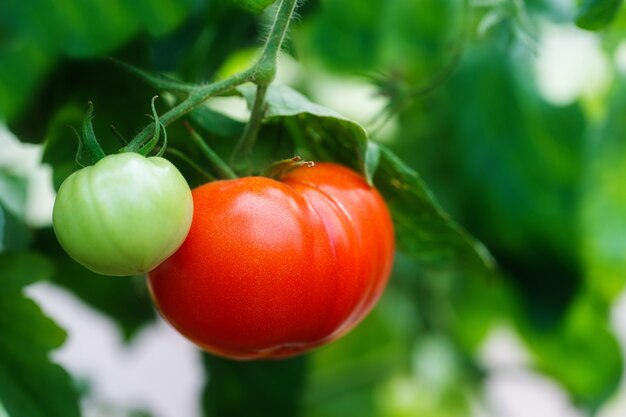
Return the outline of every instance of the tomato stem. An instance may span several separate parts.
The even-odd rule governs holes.
[[[124,137],[117,129],[114,125],[110,125],[110,128],[115,135],[123,146],[128,144],[128,142]]]
[[[294,157],[276,162],[271,165],[266,171],[265,176],[275,179],[280,179],[289,172],[295,169],[303,166],[312,167],[316,164],[312,161],[308,161],[304,160],[299,156],[294,156]]]
[[[203,139],[186,120],[184,124],[192,139],[200,149],[209,162],[211,166],[217,173],[220,178],[227,179],[231,179],[238,178],[236,174]]]
[[[251,112],[250,118],[230,157],[230,163],[233,164],[240,159],[247,159],[249,156],[255,143],[263,119],[266,111],[265,98],[268,86],[264,85],[257,85],[255,98]]]
[[[177,157],[183,161],[187,164],[193,169],[205,177],[210,181],[216,180],[215,176],[214,176],[205,170],[196,163],[190,158],[182,152],[177,149],[169,147],[164,152]]]
[[[147,116],[153,118],[154,122],[154,132],[152,138],[138,148],[134,148],[131,143],[123,148],[125,151],[136,152],[146,156],[152,151],[159,141],[161,129],[165,132],[165,128],[160,121],[158,114],[155,107],[155,102],[158,96],[154,96],[151,102],[152,116]]]
[[[284,41],[287,31],[289,23],[294,13],[297,4],[297,0],[282,0],[279,6],[273,23],[264,46],[263,51],[259,59],[255,65],[256,69],[255,74],[255,84],[260,85],[268,86],[274,80],[276,73],[278,55]]]
[[[268,87],[276,76],[278,55],[284,41],[290,21],[297,5],[297,0],[282,0],[277,12],[262,53],[254,67],[254,81],[257,85],[255,99],[251,111],[251,116],[242,135],[238,141],[229,160],[231,164],[240,159],[247,160],[254,146],[262,122],[265,115],[266,109],[265,99]]]
[[[166,80],[149,75],[138,69],[130,67],[130,70],[156,87],[181,93],[188,93],[187,97],[160,117],[160,121],[164,127],[179,119],[201,105],[211,97],[231,91],[236,87],[245,83],[250,82],[257,84],[257,95],[250,120],[241,139],[242,144],[236,146],[244,153],[253,146],[263,117],[264,99],[267,86],[275,79],[278,54],[284,41],[287,30],[297,4],[297,0],[281,0],[261,55],[257,61],[247,69],[220,81],[196,87],[170,80]],[[122,152],[134,149],[139,149],[151,136],[155,129],[155,121],[141,130],[131,141],[127,146],[121,149]],[[128,65],[121,64],[128,68]]]

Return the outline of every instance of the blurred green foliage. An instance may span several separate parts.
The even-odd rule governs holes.
[[[576,23],[579,27],[590,30],[596,30],[605,27],[614,17],[622,4],[622,0],[585,0],[582,1],[578,15],[576,19]]]
[[[22,288],[39,280],[48,279],[51,272],[51,265],[43,256],[30,253],[24,253],[14,256],[0,254],[0,280],[3,290],[0,294],[0,326],[3,336],[0,342],[0,401],[10,416],[72,417],[80,415],[78,401],[71,385],[69,375],[58,365],[49,363],[48,356],[50,351],[62,345],[66,334],[50,319],[42,315],[41,310],[32,300],[26,299],[22,293]]]
[[[259,14],[276,0],[231,0],[233,4],[235,4],[244,9],[249,11],[253,13]]]
[[[618,0],[585,0],[569,8],[555,1],[311,0],[301,6],[288,43],[288,53],[301,64],[293,87],[273,86],[268,95],[268,114],[249,170],[256,172],[273,160],[300,154],[339,161],[365,171],[387,199],[393,211],[399,250],[390,285],[379,305],[364,322],[344,338],[309,355],[282,362],[237,363],[205,355],[203,363],[208,377],[201,403],[207,416],[288,416],[439,417],[468,415],[490,371],[479,356],[481,346],[496,324],[511,327],[531,354],[531,367],[557,380],[579,408],[594,413],[613,395],[624,370],[620,349],[608,318],[626,278],[626,123],[626,78],[609,59],[609,90],[562,105],[549,102],[538,87],[535,55],[547,24],[565,24],[591,30],[608,57],[615,53],[626,30],[626,12]],[[108,153],[120,146],[108,125],[112,125],[128,139],[149,122],[150,98],[159,91],[104,58],[109,54],[149,71],[189,82],[212,81],[233,55],[259,46],[272,7],[257,17],[230,3],[260,11],[272,1],[196,1],[8,0],[0,4],[0,117],[22,141],[45,144],[44,162],[52,165],[55,188],[75,169],[76,138],[66,125],[79,126],[88,100],[95,102],[94,128]],[[112,281],[87,271],[63,254],[50,229],[29,226],[24,215],[29,181],[24,176],[0,167],[0,383],[0,408],[13,417],[78,415],[78,399],[65,372],[47,359],[48,352],[62,343],[64,333],[21,293],[24,286],[46,278],[69,290],[116,322],[128,340],[155,317],[142,277]],[[361,125],[312,102],[293,88],[315,97],[320,72],[330,79],[351,79],[370,86],[387,104],[373,125],[386,120],[391,129],[374,131],[372,143]],[[218,154],[227,155],[245,126],[216,106],[198,108],[188,118]],[[180,122],[168,127],[170,146],[202,164],[202,157]],[[170,157],[194,187],[205,179],[174,155]],[[164,111],[180,98],[165,92],[156,109]],[[250,90],[245,86],[234,93],[250,100]],[[6,320],[19,312],[20,321]]]

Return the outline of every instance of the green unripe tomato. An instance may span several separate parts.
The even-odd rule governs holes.
[[[177,250],[187,235],[192,222],[193,202],[190,188],[181,173],[168,160],[158,157],[147,157],[131,152],[106,156],[94,165],[86,167],[72,174],[62,183],[56,198],[53,211],[53,224],[56,235],[61,245],[70,256],[85,267],[100,274],[121,276],[145,273],[153,269]]]

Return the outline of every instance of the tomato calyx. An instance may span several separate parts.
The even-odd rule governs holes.
[[[156,155],[160,157],[163,155],[167,146],[167,132],[164,125],[160,120],[155,107],[155,103],[158,96],[155,95],[151,101],[151,105],[152,115],[147,115],[154,120],[154,131],[152,137],[145,142],[137,144],[132,143],[132,142],[119,150],[120,153],[127,152],[136,152],[144,156],[148,156],[155,148],[159,144],[161,129],[163,132],[163,143]]]
[[[83,120],[80,133],[70,126],[78,138],[78,147],[76,155],[76,163],[82,168],[93,165],[107,156],[103,150],[95,134],[92,121],[94,108],[93,102],[89,101],[86,114]],[[155,102],[158,96],[154,96],[151,103],[152,115],[148,116],[154,120],[154,131],[151,137],[144,142],[136,144],[128,143],[120,133],[112,126],[113,133],[120,139],[125,146],[118,150],[118,153],[134,152],[146,157],[151,154],[162,140],[162,143],[155,155],[160,157],[164,154],[167,146],[167,132],[164,125],[160,120],[155,107]],[[163,132],[161,140],[161,131]]]
[[[315,162],[303,160],[300,156],[294,156],[294,157],[278,161],[271,164],[265,172],[264,176],[277,180],[279,180],[284,176],[290,172],[297,168],[304,167],[311,167],[315,166]]]
[[[78,138],[78,148],[76,156],[76,161],[79,166],[83,167],[94,164],[106,156],[99,143],[95,135],[92,122],[94,108],[93,103],[89,100],[87,112],[82,124],[81,135],[74,129],[73,129]]]

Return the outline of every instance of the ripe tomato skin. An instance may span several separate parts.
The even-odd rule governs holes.
[[[131,152],[106,156],[95,164],[76,171],[63,182],[57,194],[53,210],[53,224],[55,233],[61,245],[70,256],[87,268],[100,274],[117,276],[141,274],[151,270],[177,250],[184,240],[191,225],[193,210],[191,191],[185,179],[175,166],[165,159],[158,157],[147,157]]]
[[[386,205],[376,190],[368,185],[360,175],[340,165],[321,163],[312,168],[304,167],[292,171],[279,181],[261,177],[252,177],[208,183],[193,190],[194,212],[192,226],[186,240],[177,252],[148,275],[148,283],[154,301],[162,315],[187,338],[209,352],[234,359],[282,358],[299,354],[338,338],[357,324],[371,310],[382,293],[391,271],[394,249],[393,226]]]

